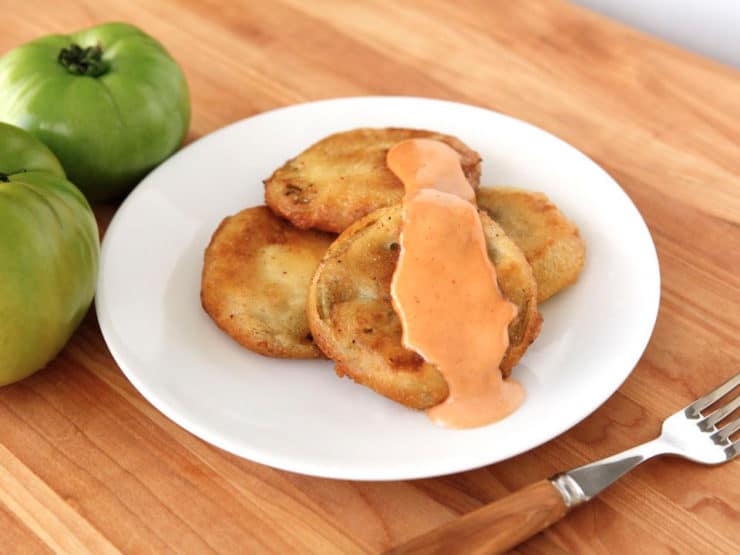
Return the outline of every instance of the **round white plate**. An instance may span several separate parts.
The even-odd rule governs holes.
[[[217,131],[189,145],[150,174],[120,207],[104,238],[96,309],[104,337],[117,363],[137,389],[166,416],[199,437],[230,452],[258,462],[299,473],[343,479],[374,480],[410,479],[453,473],[497,462],[535,447],[570,428],[601,405],[629,375],[650,338],[659,302],[659,268],[652,239],[638,211],[615,181],[587,157],[558,138],[521,121],[477,107],[429,99],[393,97],[368,97],[331,100],[294,106],[257,115]],[[458,136],[483,156],[482,185],[503,184],[544,192],[579,226],[587,245],[587,261],[578,283],[542,305],[543,331],[513,373],[527,388],[526,402],[515,414],[497,423],[470,431],[438,428],[423,413],[410,410],[334,374],[332,362],[279,360],[263,357],[242,348],[218,329],[200,307],[199,292],[203,253],[217,224],[226,216],[263,202],[263,180],[284,162],[329,133],[364,126],[395,126],[429,128]]]

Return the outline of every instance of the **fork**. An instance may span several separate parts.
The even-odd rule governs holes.
[[[740,385],[740,372],[719,387],[669,417],[663,422],[661,435],[655,439],[599,461],[556,475],[549,479],[538,482],[390,550],[387,554],[460,553],[481,555],[505,552],[561,519],[572,509],[588,501],[642,462],[659,455],[674,455],[707,465],[714,465],[733,460],[740,452],[740,440],[732,441],[732,435],[740,429],[740,416],[724,423],[740,405],[740,395],[721,405]]]

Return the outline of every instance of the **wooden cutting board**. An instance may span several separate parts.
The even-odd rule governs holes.
[[[129,384],[108,352],[92,312],[58,360],[28,380],[0,391],[0,552],[147,553],[271,552],[332,553],[378,552],[428,530],[522,486],[653,437],[663,418],[740,369],[740,73],[640,34],[559,0],[366,2],[280,0],[272,2],[105,0],[75,2],[4,0],[0,53],[43,34],[71,31],[110,19],[132,22],[161,40],[185,69],[192,91],[193,119],[189,140],[261,111],[308,100],[353,95],[416,95],[443,98],[484,106],[530,122],[556,134],[591,156],[619,181],[645,217],[657,247],[663,279],[661,308],[652,340],[634,373],[608,402],[569,432],[533,451],[490,467],[452,476],[408,482],[362,483],[312,478],[279,471],[232,456],[188,434],[159,413]],[[740,553],[740,462],[709,469],[671,458],[646,464],[557,525],[519,548],[519,553],[596,552],[647,553],[665,552]],[[100,206],[96,210],[103,229],[116,207]]]

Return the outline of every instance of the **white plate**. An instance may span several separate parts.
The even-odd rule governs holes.
[[[429,99],[385,97],[367,97],[321,101],[267,112],[223,128],[191,144],[152,172],[121,206],[106,233],[96,305],[100,325],[113,357],[136,388],[157,408],[182,427],[210,443],[248,459],[290,471],[333,478],[368,480],[410,479],[447,474],[494,463],[530,449],[562,433],[592,412],[620,386],[637,362],[651,335],[659,302],[659,270],[654,245],[641,215],[615,181],[587,157],[552,135],[518,120],[477,107]],[[508,419],[477,429],[460,431],[437,428],[424,415],[390,401],[347,379],[338,379],[327,361],[288,361],[263,357],[244,350],[217,328],[199,306],[199,289],[203,252],[216,226],[225,216],[263,202],[262,180],[283,162],[327,134],[360,126],[397,126],[429,128],[458,136],[483,156],[482,184],[504,184],[545,192],[578,225],[587,244],[587,261],[578,283],[543,305],[543,331],[514,372],[528,390],[525,404]]]

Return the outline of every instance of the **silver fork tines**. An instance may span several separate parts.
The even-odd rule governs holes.
[[[726,450],[725,448],[725,452],[727,456],[727,461],[731,460],[737,456],[740,452],[740,441],[738,441],[729,446]]]
[[[740,396],[738,396],[729,403],[716,410],[698,423],[701,429],[705,431],[711,430],[716,425],[723,419],[729,415],[740,406]]]
[[[707,407],[711,405],[740,385],[740,374],[737,374],[726,382],[688,406],[683,410],[688,418],[697,418],[701,416],[700,412]]]
[[[714,434],[715,441],[718,443],[723,443],[729,440],[730,436],[737,431],[740,430],[740,416],[738,418],[724,426],[721,430]]]

